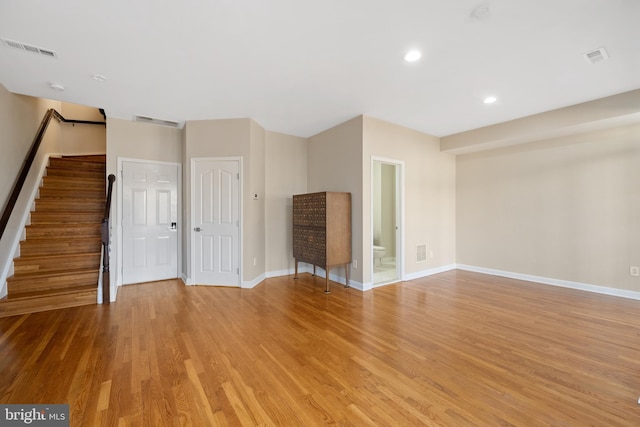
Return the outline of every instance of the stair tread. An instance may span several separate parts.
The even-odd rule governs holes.
[[[25,256],[27,257],[22,256],[14,258],[14,260],[21,260],[30,261],[38,259],[47,258],[61,258],[61,259],[78,256],[79,255],[91,256],[95,256],[100,255],[100,252],[87,252],[89,253],[75,254],[61,254],[43,255]]]
[[[101,227],[101,223],[93,223],[79,222],[77,223],[70,223],[48,224],[32,224],[25,226],[27,227],[46,228],[66,228],[71,227],[75,225],[76,226],[84,227],[91,226],[99,228]]]
[[[71,243],[69,242],[78,243],[92,243],[101,241],[101,237],[76,237],[56,238],[34,237],[20,242],[21,245],[35,245],[59,243]]]
[[[100,268],[79,268],[77,269],[67,269],[59,271],[35,271],[15,274],[7,278],[7,282],[17,281],[27,279],[31,279],[47,277],[53,277],[72,276],[84,274],[89,273],[99,273]]]
[[[73,287],[65,288],[56,288],[43,290],[23,292],[19,292],[12,294],[7,295],[7,301],[11,301],[28,299],[37,298],[45,296],[63,295],[68,294],[76,293],[80,293],[97,289],[97,284],[95,285],[85,285]]]
[[[79,198],[77,197],[73,197],[72,198],[73,194],[64,194],[62,195],[49,195],[41,196],[36,199],[36,203],[38,201],[54,202],[55,201],[69,201],[71,200],[79,202],[100,202],[105,203],[106,194],[101,197],[95,196],[97,197],[83,197]]]

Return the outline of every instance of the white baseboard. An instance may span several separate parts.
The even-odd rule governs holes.
[[[252,280],[248,281],[242,281],[242,283],[240,287],[243,289],[252,289],[264,280],[266,279],[266,274],[262,274]]]
[[[613,288],[596,285],[570,281],[512,272],[480,267],[458,264],[457,269],[509,278],[526,281],[549,285],[580,290],[590,292],[631,299],[640,300],[640,292]]]
[[[448,264],[450,265],[441,266],[428,269],[412,273],[404,274],[402,281],[408,281],[417,279],[449,271],[456,269],[456,264]]]
[[[295,274],[295,268],[280,270],[268,272],[265,275],[266,278],[280,277]],[[306,273],[313,274],[313,267],[311,264],[299,263],[298,273]],[[346,281],[345,278],[336,274],[330,273],[329,280],[345,285]],[[365,289],[362,283],[349,279],[349,287],[362,291]],[[316,270],[316,275],[322,278],[326,278],[326,271],[319,267]]]

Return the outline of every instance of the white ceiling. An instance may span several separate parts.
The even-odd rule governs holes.
[[[56,51],[59,58],[53,59],[0,45],[0,83],[12,92],[105,108],[108,116],[128,119],[141,115],[174,121],[250,117],[269,130],[308,137],[362,113],[438,136],[443,136],[640,88],[640,0],[440,0],[270,0],[54,0],[0,1],[0,37]],[[589,65],[582,53],[605,46],[609,60]],[[419,48],[424,55],[417,63],[405,63],[401,57],[410,48]],[[472,10],[481,5],[488,6],[489,14],[483,20],[472,17]],[[498,97],[498,103],[485,106],[482,101],[489,93]],[[61,93],[50,88],[51,83],[61,84],[67,89]],[[108,79],[99,83],[90,77],[96,73]]]

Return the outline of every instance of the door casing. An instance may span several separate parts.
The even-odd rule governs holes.
[[[370,260],[373,260],[374,212],[374,163],[378,162],[395,166],[396,176],[396,223],[397,227],[396,236],[396,273],[398,280],[404,280],[404,261],[405,251],[404,244],[405,240],[404,231],[404,200],[405,196],[404,169],[404,162],[399,160],[375,156],[371,157],[370,198],[370,211],[371,215],[370,222],[371,226],[370,235],[370,241],[368,255]],[[371,261],[370,276],[370,283],[373,284],[374,270],[374,265]]]

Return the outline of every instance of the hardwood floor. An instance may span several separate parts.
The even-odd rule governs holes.
[[[254,289],[187,287],[177,280],[122,287],[116,303],[109,306],[86,306],[0,319],[0,403],[70,403],[72,426],[117,425],[265,425],[310,426],[328,424],[353,425],[397,425],[640,426],[640,302],[461,271],[453,271],[364,293],[334,284],[330,295],[324,295],[324,279],[303,274],[296,282],[289,276],[267,280]]]

